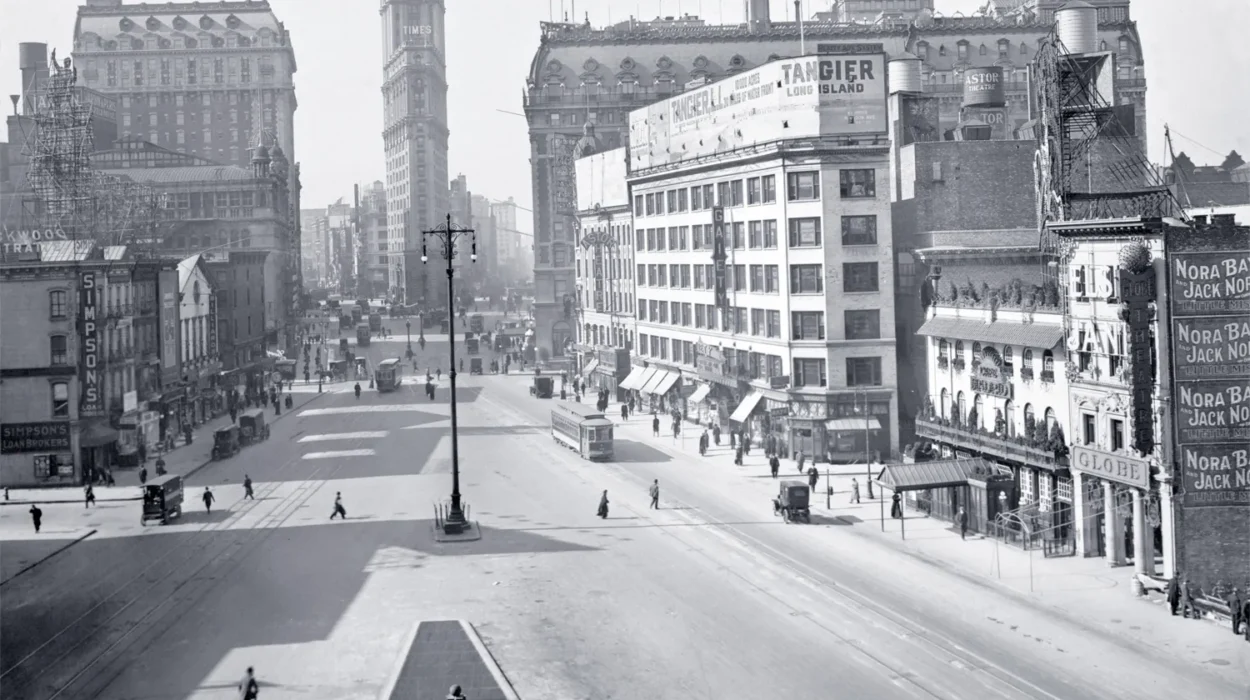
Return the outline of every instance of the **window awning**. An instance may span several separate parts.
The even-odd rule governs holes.
[[[967,458],[961,459],[885,465],[874,480],[889,490],[898,492],[950,487],[965,485],[971,476],[995,474],[999,471],[994,464],[983,458]]]
[[[833,419],[826,421],[825,425],[827,430],[836,431],[853,431],[880,430],[881,426],[878,420],[874,417],[862,418],[864,417],[845,417],[843,418]]]
[[[638,388],[635,386],[637,382],[646,370],[646,368],[640,367],[634,367],[626,378],[619,383],[619,388],[629,390]]]
[[[934,317],[925,322],[916,334],[924,336],[972,341],[978,342],[1038,348],[1046,350],[1053,349],[1063,340],[1063,330],[1061,326],[1032,323],[1028,324],[1001,321],[986,323],[976,320],[941,317]]]
[[[92,448],[99,447],[116,442],[119,436],[119,432],[110,426],[106,420],[93,420],[84,424],[79,436],[79,446],[85,448]]]
[[[656,373],[652,376],[651,380],[647,383],[641,391],[646,394],[659,394],[658,387],[663,384],[670,373],[665,370],[661,370],[657,369]]]
[[[763,394],[759,392],[750,392],[735,409],[731,415],[729,420],[740,423],[744,422],[757,406],[763,397]]]
[[[656,367],[646,367],[631,388],[640,392],[642,392],[644,388],[654,377],[658,370]]]
[[[706,398],[710,392],[710,387],[705,384],[699,384],[694,391],[686,400],[690,403],[698,403]]]
[[[583,369],[581,373],[583,376],[587,376],[592,373],[599,364],[598,359],[592,359]]]
[[[654,393],[662,396],[668,393],[680,378],[680,373],[674,372],[668,372],[661,382],[656,386],[653,392]]]

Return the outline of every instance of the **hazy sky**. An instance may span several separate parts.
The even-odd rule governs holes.
[[[528,208],[531,198],[528,139],[525,119],[498,111],[522,112],[521,95],[528,68],[538,42],[538,22],[575,7],[578,18],[588,13],[594,25],[628,18],[696,13],[711,21],[738,22],[743,17],[741,0],[490,0],[446,0],[451,144],[450,175],[466,174],[470,190],[499,200],[512,196]],[[304,208],[323,206],[351,192],[352,183],[385,179],[381,132],[382,127],[380,22],[378,0],[270,0],[279,18],[292,31],[297,61],[296,159],[302,164]],[[1143,40],[1148,84],[1147,109],[1151,160],[1161,161],[1163,124],[1171,125],[1177,150],[1184,150],[1199,164],[1217,162],[1232,148],[1250,158],[1250,89],[1250,55],[1240,46],[1250,22],[1250,0],[1132,0],[1132,12]],[[24,41],[45,41],[62,56],[70,54],[76,0],[0,0],[0,96],[20,91],[17,43]],[[937,0],[941,13],[973,12],[984,0]],[[791,0],[772,0],[774,18],[787,19],[794,13]],[[826,0],[805,0],[805,14],[829,8]]]

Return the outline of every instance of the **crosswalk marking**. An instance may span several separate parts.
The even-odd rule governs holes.
[[[306,460],[327,459],[353,457],[364,457],[377,455],[374,449],[364,449],[345,450],[337,451],[315,452],[303,454],[302,459]]]
[[[304,443],[339,440],[368,439],[379,439],[387,437],[389,431],[359,431],[357,432],[334,433],[309,435],[300,438],[297,442]]]
[[[409,404],[377,405],[365,404],[367,405],[309,409],[301,411],[300,416],[323,416],[347,414],[362,413],[401,412],[414,412],[429,411],[430,405],[426,404]]]

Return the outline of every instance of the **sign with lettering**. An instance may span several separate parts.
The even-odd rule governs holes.
[[[1009,399],[1014,399],[1013,386],[1009,381],[1004,381],[1001,377],[998,379],[988,379],[974,374],[970,380],[970,387],[973,392],[1000,398]]]
[[[714,268],[714,286],[716,306],[722,309],[728,309],[729,303],[727,284],[727,253],[726,236],[723,206],[714,206],[712,210],[713,218],[713,250],[712,257]]]
[[[1188,507],[1242,505],[1250,505],[1250,447],[1223,445],[1182,445],[1178,453],[1178,459],[1182,466],[1182,496],[1184,505]]]
[[[1218,317],[1180,318],[1174,322],[1175,341],[1174,362],[1176,378],[1180,380],[1210,378],[1250,377],[1250,314],[1240,318]]]
[[[1179,437],[1181,443],[1237,442],[1250,442],[1250,381],[1234,381],[1178,382],[1176,399]]]
[[[92,416],[104,414],[103,376],[98,309],[99,276],[95,271],[84,271],[80,277],[79,310],[78,324],[80,343],[81,365],[79,369],[80,392],[79,416]]]
[[[3,228],[0,232],[0,249],[4,254],[41,253],[43,243],[61,241],[66,241],[68,237],[65,231],[61,229],[22,229],[18,230]]]
[[[1245,314],[1250,313],[1250,251],[1212,252],[1172,254],[1169,266],[1172,285],[1171,289],[1173,316],[1209,315],[1229,313]]]
[[[1072,465],[1078,471],[1129,486],[1145,490],[1150,487],[1150,466],[1147,461],[1126,455],[1108,453],[1084,446],[1074,445],[1072,449]]]
[[[0,424],[0,454],[12,454],[36,452],[62,452],[71,450],[71,437],[70,424],[66,422],[33,422],[33,423]]]
[[[1155,271],[1151,266],[1137,272],[1123,269],[1119,270],[1121,300],[1127,312],[1128,348],[1130,373],[1128,379],[1130,391],[1132,446],[1142,454],[1150,454],[1155,446],[1153,411],[1154,378],[1151,357],[1154,345],[1151,331],[1153,316],[1150,306],[1156,299]],[[1095,291],[1111,292],[1096,284]]]

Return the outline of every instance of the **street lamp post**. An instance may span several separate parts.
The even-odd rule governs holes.
[[[456,389],[457,375],[455,357],[455,318],[452,309],[454,294],[454,263],[457,242],[464,236],[469,236],[471,244],[471,262],[477,262],[475,229],[453,226],[450,213],[446,215],[446,226],[422,231],[422,264],[428,263],[427,240],[434,237],[436,245],[440,245],[447,264],[446,268],[448,297],[448,322],[450,363],[449,370],[452,459],[453,480],[450,511],[444,524],[444,531],[448,534],[458,534],[464,532],[469,526],[466,519],[461,501],[458,459],[458,423]]]
[[[870,442],[870,416],[867,390],[862,390],[864,402],[863,414],[865,419],[865,448],[867,496],[870,500],[874,498],[872,482],[873,477],[872,470]]]
[[[411,320],[405,320],[406,332],[406,353],[407,359],[411,360],[414,354],[412,350],[411,331]]]

